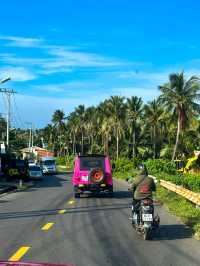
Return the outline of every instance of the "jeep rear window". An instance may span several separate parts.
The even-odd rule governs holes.
[[[100,168],[104,170],[105,166],[105,157],[80,157],[80,170],[90,170],[96,168]]]

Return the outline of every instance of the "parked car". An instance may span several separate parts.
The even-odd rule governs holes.
[[[37,180],[41,180],[43,176],[43,174],[40,166],[34,165],[29,165],[29,177],[32,179]]]
[[[109,156],[101,155],[86,155],[84,156],[77,156],[75,159],[74,166],[74,170],[72,179],[72,183],[74,188],[74,195],[76,198],[85,193],[94,193],[107,192],[111,197],[113,194],[113,183],[111,167],[110,161],[108,157]]]
[[[37,164],[32,160],[28,160],[28,164],[29,166],[33,166]]]

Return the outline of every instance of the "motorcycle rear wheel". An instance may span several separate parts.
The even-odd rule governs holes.
[[[148,228],[144,228],[143,237],[144,240],[151,240],[151,230]]]

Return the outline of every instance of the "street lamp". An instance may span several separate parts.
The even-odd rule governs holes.
[[[11,78],[9,75],[8,77],[1,80],[0,81],[1,84],[6,82],[12,79]]]

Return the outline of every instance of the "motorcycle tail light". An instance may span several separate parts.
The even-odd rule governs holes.
[[[145,199],[142,201],[144,205],[152,205],[152,200],[150,199]]]

